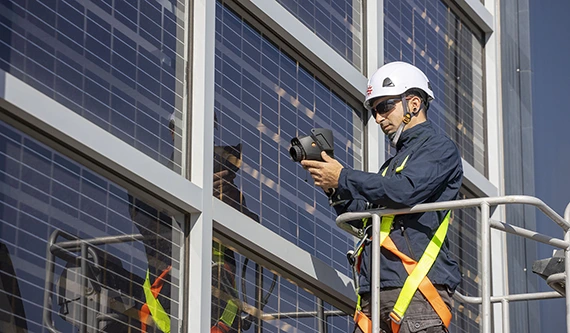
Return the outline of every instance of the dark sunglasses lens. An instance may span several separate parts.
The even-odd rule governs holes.
[[[395,100],[389,99],[391,100],[387,100],[380,103],[374,108],[374,115],[378,114],[376,113],[383,114],[384,114],[392,110],[395,106]]]

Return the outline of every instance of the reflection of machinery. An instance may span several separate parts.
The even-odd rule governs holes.
[[[121,260],[102,250],[98,246],[109,244],[138,241],[142,241],[144,236],[140,234],[110,236],[88,239],[82,239],[57,229],[51,235],[48,241],[47,249],[43,320],[47,329],[53,333],[59,333],[52,317],[54,302],[58,307],[57,311],[60,317],[74,326],[82,333],[107,332],[117,333],[138,331],[140,305],[144,303],[144,295],[142,287],[144,280],[123,268]],[[230,291],[227,287],[216,290],[217,297],[228,299],[228,295],[238,306],[237,313],[240,323],[240,331],[247,331],[254,320],[258,319],[276,285],[277,275],[274,275],[271,285],[266,295],[258,294],[255,308],[247,304],[245,279],[248,262],[247,257],[242,265],[241,280],[241,295],[244,301],[240,300],[236,290]],[[64,260],[66,264],[54,285],[56,270],[55,258]],[[260,267],[256,264],[256,271],[260,276]],[[226,282],[221,284],[228,286],[232,284]],[[226,276],[225,279],[234,278]]]
[[[49,331],[53,333],[58,332],[52,319],[53,293],[53,280],[55,272],[55,257],[62,259],[67,263],[57,282],[56,298],[61,318],[79,328],[79,332],[129,332],[129,326],[139,327],[137,304],[144,303],[143,291],[142,286],[145,280],[132,274],[123,268],[119,259],[96,247],[100,245],[135,241],[142,240],[143,236],[139,234],[103,237],[83,240],[60,230],[56,230],[51,235],[47,245],[46,274],[44,297],[44,322]],[[58,242],[59,237],[68,240]]]
[[[277,280],[277,276],[274,272],[272,282],[265,296],[262,296],[258,286],[256,289],[256,293],[258,296],[256,300],[256,308],[259,309],[259,312],[262,312],[270,297],[276,285]],[[242,266],[241,279],[242,285],[241,283],[242,302],[247,305],[247,298],[246,279],[245,279],[247,267],[249,262],[249,258],[245,258]],[[241,317],[244,324],[243,329],[248,330],[256,316],[252,313],[248,313],[243,309],[241,310],[246,313]],[[256,264],[256,274],[260,280],[261,278],[261,267]]]

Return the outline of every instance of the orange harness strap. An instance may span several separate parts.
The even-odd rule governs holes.
[[[372,323],[369,317],[365,315],[362,311],[358,310],[356,310],[354,316],[354,320],[356,324],[360,329],[362,332],[367,333],[371,333],[372,331]]]
[[[171,270],[171,266],[168,266],[157,278],[154,282],[151,287],[151,291],[154,298],[157,298],[164,284],[166,276]],[[148,318],[150,315],[150,310],[147,303],[144,303],[139,312],[139,317],[141,324],[141,333],[147,333],[147,326]]]
[[[418,288],[432,306],[446,327],[449,327],[452,317],[451,313],[442,299],[437,290],[428,278],[429,277],[425,276]],[[413,271],[417,264],[417,262],[398,250],[390,237],[386,237],[382,245],[391,252],[400,258],[400,259],[409,275]],[[400,326],[398,318],[394,318],[392,312],[390,315],[392,319],[392,329],[393,333],[398,333]]]

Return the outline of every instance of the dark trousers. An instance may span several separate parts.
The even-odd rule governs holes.
[[[447,331],[440,318],[431,305],[418,289],[415,294],[405,314],[399,330],[400,333],[445,333]],[[392,333],[390,314],[400,293],[401,288],[387,288],[380,291],[380,320],[381,332],[386,333]],[[451,309],[451,301],[452,293],[448,292],[447,287],[440,285],[434,285],[446,305]],[[370,294],[363,294],[361,302],[362,310],[370,319],[371,313],[371,298]],[[354,333],[363,333],[355,324]]]

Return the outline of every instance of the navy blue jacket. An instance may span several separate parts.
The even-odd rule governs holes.
[[[383,164],[378,174],[344,168],[341,172],[338,187],[332,197],[332,201],[347,200],[344,204],[336,205],[337,214],[353,211],[363,211],[368,203],[390,208],[403,208],[425,203],[455,200],[460,189],[463,175],[461,158],[456,146],[447,136],[437,133],[429,120],[403,132],[396,148],[398,153]],[[440,211],[396,216],[390,236],[398,249],[410,257],[418,261],[448,211]],[[450,257],[447,237],[439,254],[428,275],[432,283],[446,285],[453,291],[462,280],[457,263]],[[382,247],[381,252],[381,288],[392,287],[402,287],[408,275],[399,258]],[[360,294],[370,292],[371,250],[371,243],[364,248],[359,280],[360,284]],[[396,172],[397,167],[408,157],[403,170]],[[387,168],[386,173],[383,177],[382,172]]]

